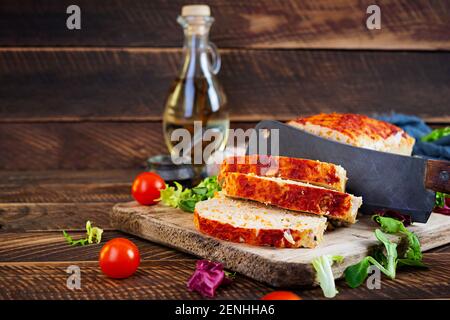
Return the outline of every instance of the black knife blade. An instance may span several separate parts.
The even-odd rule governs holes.
[[[426,159],[399,155],[360,148],[325,139],[308,133],[296,128],[277,121],[268,120],[260,122],[255,128],[259,143],[264,142],[267,146],[267,154],[272,155],[271,141],[272,137],[265,129],[279,129],[279,136],[278,155],[283,156],[312,159],[340,165],[346,169],[348,178],[347,191],[355,195],[363,197],[363,205],[361,211],[367,213],[373,213],[379,210],[389,209],[404,214],[410,215],[413,221],[420,222],[427,222],[435,203],[435,192],[426,189],[424,183],[426,163]],[[266,150],[261,148],[258,144],[258,150]]]

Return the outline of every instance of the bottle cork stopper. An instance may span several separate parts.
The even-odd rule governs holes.
[[[210,16],[210,7],[207,5],[186,5],[182,7],[182,11],[181,15],[184,16]]]

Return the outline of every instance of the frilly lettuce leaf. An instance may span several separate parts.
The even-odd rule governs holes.
[[[197,202],[209,199],[213,197],[216,192],[220,191],[220,186],[218,182],[217,177],[213,176],[214,177],[207,177],[202,181],[195,187],[191,189],[187,188],[183,189],[183,187],[178,182],[174,182],[175,186],[171,186],[167,185],[165,189],[161,190],[160,195],[161,193],[160,200],[164,205],[182,209],[184,211],[190,212],[194,212],[195,206]]]

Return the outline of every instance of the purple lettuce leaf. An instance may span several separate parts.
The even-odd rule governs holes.
[[[205,297],[214,297],[216,291],[219,286],[228,284],[232,281],[225,276],[223,265],[220,263],[207,260],[199,260],[196,264],[196,269],[191,277],[188,281],[187,286],[190,291],[194,291],[199,293]]]

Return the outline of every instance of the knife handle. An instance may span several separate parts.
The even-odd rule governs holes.
[[[432,160],[427,160],[426,166],[425,179],[425,187],[434,191],[439,192],[450,193],[450,161]]]

